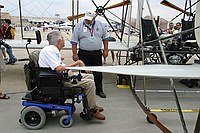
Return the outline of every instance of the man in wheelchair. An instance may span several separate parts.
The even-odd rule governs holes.
[[[44,47],[40,52],[39,57],[39,67],[51,68],[51,69],[56,71],[56,72],[60,73],[69,69],[66,67],[76,66],[85,66],[85,64],[80,60],[68,65],[66,65],[63,63],[62,62],[60,50],[65,46],[65,42],[61,32],[57,31],[52,31],[47,35],[47,39],[49,42],[49,46]],[[88,106],[90,110],[92,110],[90,114],[93,117],[100,120],[105,120],[105,116],[100,113],[101,112],[104,110],[102,107],[98,107],[96,104],[95,92],[96,86],[95,88],[94,78],[92,74],[84,74],[83,72],[81,81],[79,81],[75,84],[66,81],[64,84],[64,86],[71,87],[79,86],[83,88],[84,88],[84,94],[86,94],[88,102]]]

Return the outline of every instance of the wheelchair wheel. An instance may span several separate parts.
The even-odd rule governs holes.
[[[71,117],[70,122],[69,120],[66,124],[66,120],[68,119],[68,115],[64,115],[60,118],[59,122],[61,126],[62,127],[67,128],[71,127],[73,123],[73,119]]]
[[[43,127],[46,121],[46,115],[45,113],[41,108],[33,106],[32,106],[25,108],[21,113],[21,121],[24,126],[29,129],[36,130],[34,129],[39,129]]]

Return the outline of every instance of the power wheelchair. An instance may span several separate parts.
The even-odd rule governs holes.
[[[25,107],[21,111],[21,116],[19,122],[23,124],[26,128],[34,130],[35,129],[39,129],[43,127],[46,121],[46,116],[58,116],[59,112],[64,110],[65,114],[61,116],[59,122],[62,127],[67,128],[72,126],[73,122],[72,116],[76,109],[74,104],[82,102],[83,106],[83,112],[80,113],[80,117],[85,120],[91,120],[93,119],[90,114],[93,110],[88,108],[88,104],[87,97],[83,92],[84,89],[80,87],[66,87],[62,84],[65,82],[72,82],[72,84],[76,84],[78,80],[80,81],[82,77],[80,73],[77,75],[72,76],[68,76],[68,72],[58,73],[48,68],[42,68],[38,66],[39,51],[34,51],[29,53],[27,45],[26,47],[29,57],[29,63],[24,65],[24,69],[26,80],[26,84],[29,91],[25,95],[22,99],[22,105]],[[40,34],[37,30],[36,37]]]

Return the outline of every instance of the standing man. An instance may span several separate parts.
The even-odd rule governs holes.
[[[105,26],[103,23],[97,20],[95,20],[96,15],[95,13],[87,12],[85,15],[84,20],[83,20],[76,24],[71,41],[72,47],[73,56],[73,60],[76,61],[79,59],[83,61],[84,62],[86,66],[102,66],[102,53],[104,58],[106,58],[108,55],[108,39],[107,41],[108,35]],[[103,93],[103,88],[102,81],[103,77],[101,72],[93,72],[95,84],[96,86],[96,95],[98,95],[102,98],[106,98],[106,96],[104,92]],[[104,47],[103,54],[101,50],[102,47],[102,41],[103,43]],[[77,45],[79,46],[79,50],[77,54]]]
[[[15,35],[15,33],[13,27],[11,25],[11,20],[9,19],[5,19],[4,25],[6,26],[5,37],[3,38],[8,39],[14,39]],[[10,47],[5,49],[7,50],[6,51],[9,56],[9,62],[8,60],[7,64],[12,64],[13,65],[17,60],[17,59],[13,54],[12,48]]]

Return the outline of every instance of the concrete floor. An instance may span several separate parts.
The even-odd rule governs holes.
[[[102,99],[97,96],[97,101],[98,105],[104,107],[105,111],[103,113],[106,117],[106,121],[91,120],[93,121],[84,121],[78,116],[82,109],[82,104],[76,105],[77,109],[73,117],[74,122],[72,128],[64,128],[60,127],[59,122],[59,117],[52,117],[48,118],[46,123],[44,127],[36,132],[49,133],[61,132],[75,133],[79,132],[86,133],[90,132],[103,133],[142,133],[146,132],[153,133],[158,133],[162,132],[154,124],[149,124],[146,120],[146,116],[138,105],[129,89],[116,88],[116,74],[104,74],[104,90],[107,95],[107,99]],[[21,99],[26,89],[25,80],[24,82],[23,65],[27,62],[18,62],[14,65],[7,65],[7,70],[2,73],[2,83],[0,91],[7,93],[12,98],[8,100],[0,100],[0,132],[9,133],[20,133],[35,132],[27,129],[17,121],[20,117],[20,112],[23,107],[21,104],[22,100]],[[181,105],[183,109],[199,109],[200,93],[199,88],[189,88],[179,83],[178,80],[175,80],[175,84],[178,91],[182,91],[178,93],[178,94]],[[157,108],[176,108],[176,106],[172,92],[147,92],[147,105],[150,109]],[[178,113],[172,113],[167,112],[165,113],[156,113],[158,120],[162,123],[174,133],[182,133],[183,131],[179,117]],[[152,78],[147,78],[146,81],[147,91],[167,90],[171,90],[170,85],[168,79]],[[197,113],[184,113],[184,115],[187,126],[189,132],[193,132],[195,125],[197,117]],[[143,102],[143,92],[139,90],[143,90],[143,81],[141,77],[137,79],[136,85],[137,93]],[[22,58],[26,55],[25,50],[13,50],[18,58]],[[69,52],[64,52],[64,56],[72,57]],[[65,60],[68,64],[72,60]],[[108,60],[108,65],[112,63]]]

